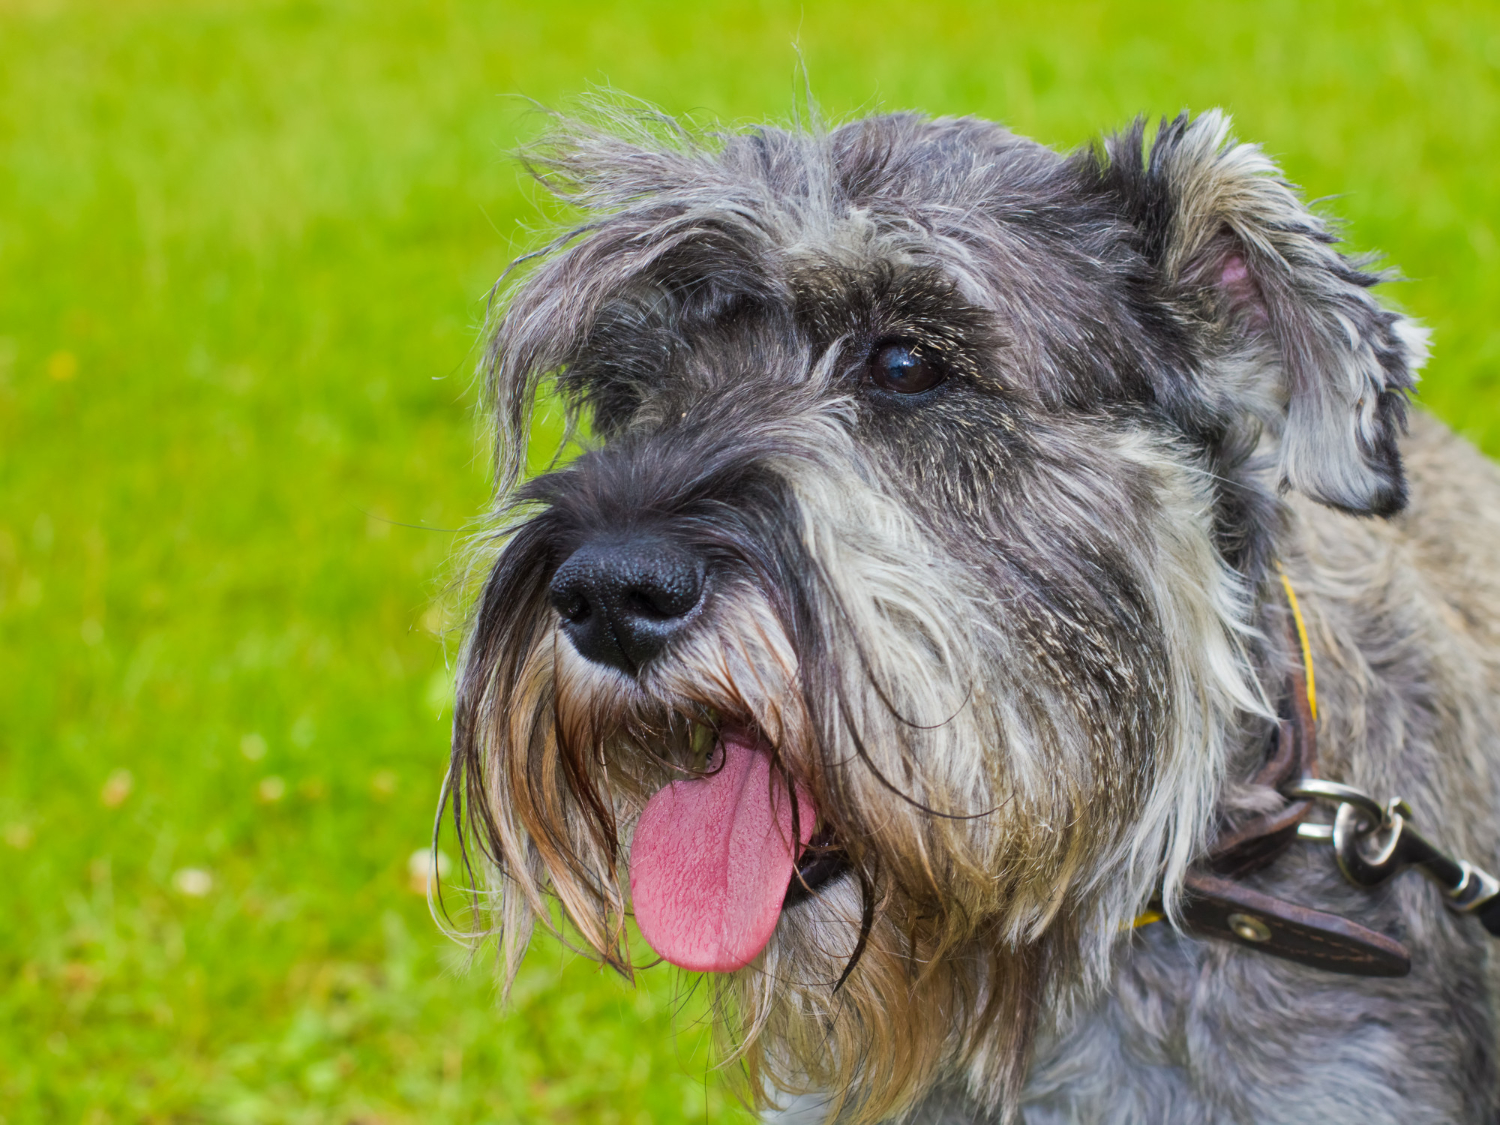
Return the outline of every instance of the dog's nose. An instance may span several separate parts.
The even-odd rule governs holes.
[[[704,563],[688,551],[655,537],[588,543],[573,553],[556,572],[550,586],[550,600],[562,618],[562,629],[582,656],[636,675],[694,615],[704,596]]]

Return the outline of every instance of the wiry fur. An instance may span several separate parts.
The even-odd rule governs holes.
[[[1278,798],[1247,786],[1290,655],[1270,562],[1283,558],[1307,590],[1330,670],[1323,732],[1349,779],[1448,809],[1453,795],[1390,765],[1414,720],[1379,711],[1369,681],[1381,646],[1422,654],[1459,626],[1400,618],[1422,641],[1357,619],[1374,586],[1360,551],[1407,551],[1397,526],[1354,519],[1398,513],[1407,497],[1398,445],[1423,337],[1368,295],[1379,276],[1348,259],[1257,148],[1233,143],[1219,114],[1132,129],[1067,158],[985,122],[887,115],[828,130],[692,137],[663,118],[607,112],[592,126],[569,121],[532,157],[539,177],[583,214],[505,294],[489,357],[503,529],[464,657],[449,790],[459,828],[499,877],[496,921],[509,974],[554,897],[587,949],[626,972],[627,863],[635,817],[661,785],[703,768],[703,724],[750,725],[771,745],[776,769],[807,789],[850,870],[786,913],[754,965],[716,980],[727,1041],[748,1064],[751,1094],[777,1102],[815,1090],[817,1118],[965,1120],[1025,1112],[1028,1120],[1291,1120],[1254,1094],[1255,1062],[1220,1093],[1209,1070],[1237,1045],[1183,1013],[1232,997],[1258,1013],[1308,980],[1365,1012],[1407,996],[1407,984],[1354,982],[1183,939],[1168,925],[1131,940],[1129,924],[1155,892],[1175,917],[1185,873],[1221,826]],[[682,637],[633,677],[575,652],[546,596],[560,562],[596,535],[647,531],[706,560],[710,593]],[[519,484],[531,402],[549,379],[590,448],[568,467]],[[1396,685],[1476,785],[1494,791],[1494,752],[1465,739],[1487,729],[1464,692],[1424,710],[1417,674]],[[913,342],[949,372],[939,390],[905,401],[861,379],[871,346],[892,337]],[[1493,1103],[1489,1008],[1468,1004],[1465,1019],[1482,1044],[1438,1054],[1469,1067],[1466,1121]],[[1391,893],[1448,954],[1472,966],[1483,949],[1405,887]],[[1482,864],[1495,855],[1489,830],[1462,841]],[[1358,1104],[1428,1104],[1386,1088]],[[1288,489],[1353,516],[1313,515]],[[1495,680],[1465,669],[1476,699]],[[1325,858],[1307,855],[1286,867],[1311,873]],[[1366,1051],[1358,1081],[1379,1082]]]

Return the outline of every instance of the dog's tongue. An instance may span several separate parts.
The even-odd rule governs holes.
[[[689,970],[726,972],[742,967],[756,956],[772,936],[794,869],[792,807],[779,774],[773,783],[769,756],[748,739],[726,734],[720,743],[721,767],[710,776],[672,782],[656,794],[645,806],[634,833],[630,865],[630,884],[636,921],[645,940],[663,959]],[[799,790],[797,828],[803,846],[814,832],[815,809]]]

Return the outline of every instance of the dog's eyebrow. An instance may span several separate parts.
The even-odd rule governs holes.
[[[998,316],[991,310],[977,308],[962,296],[955,280],[937,268],[880,261],[857,266],[828,262],[811,262],[793,269],[788,276],[796,319],[825,343],[848,333],[878,334],[906,330],[935,346],[952,345],[980,330],[993,335]]]

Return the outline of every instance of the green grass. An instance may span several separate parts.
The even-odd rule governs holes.
[[[1072,145],[1135,114],[1224,105],[1315,196],[1333,195],[1357,246],[1382,249],[1414,280],[1394,296],[1437,331],[1423,400],[1494,453],[1500,451],[1500,242],[1500,10],[1491,3],[1172,5],[741,4],[199,2],[0,3],[0,1122],[299,1122],[728,1121],[738,1112],[709,1065],[697,1001],[661,969],[636,992],[542,942],[504,1013],[485,970],[466,973],[408,885],[407,858],[426,841],[445,754],[444,592],[452,557],[487,498],[471,374],[485,291],[511,254],[533,242],[534,198],[504,154],[539,126],[520,94],[555,104],[604,82],[706,121],[786,117],[798,92],[796,42],[825,111],[835,118],[877,107],[991,115],[1052,143]]]

